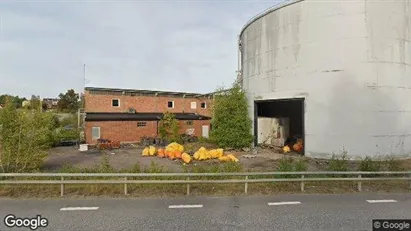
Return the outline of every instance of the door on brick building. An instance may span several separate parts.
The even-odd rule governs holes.
[[[206,138],[210,137],[209,136],[209,125],[203,125],[202,128],[202,136]]]

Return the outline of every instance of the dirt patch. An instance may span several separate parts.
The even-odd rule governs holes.
[[[75,167],[86,168],[91,168],[99,165],[102,161],[104,156],[108,157],[111,167],[118,170],[132,167],[136,164],[139,164],[142,168],[149,167],[152,162],[164,167],[165,170],[171,172],[183,172],[184,170],[181,161],[177,160],[173,161],[165,158],[149,157],[143,157],[141,154],[143,149],[142,147],[132,148],[124,148],[108,151],[90,150],[86,152],[80,152],[77,147],[57,147],[50,150],[49,155],[45,162],[44,171],[55,171],[61,168],[65,163]],[[277,168],[278,160],[288,156],[281,154],[263,150],[258,154],[256,155],[251,152],[226,151],[236,156],[240,161],[246,171],[275,171]],[[211,145],[191,144],[185,148],[190,152],[194,152],[203,146],[207,148],[215,148]],[[196,161],[193,165],[202,165],[219,164],[218,160],[209,160],[205,161]],[[247,156],[252,156],[252,158],[247,158]],[[295,158],[299,158],[297,155]]]
[[[90,150],[86,152],[81,152],[75,147],[59,147],[51,149],[48,157],[45,162],[44,170],[49,171],[55,171],[61,168],[65,163],[75,167],[86,168],[92,168],[101,164],[104,156],[108,157],[111,167],[117,170],[125,169],[133,167],[135,164],[139,164],[142,168],[149,167],[152,161],[156,163],[171,172],[182,172],[181,162],[167,159],[148,157],[144,157],[141,155],[143,148],[123,148],[110,151],[106,150],[102,151],[96,150]]]
[[[58,147],[50,150],[49,155],[45,162],[44,171],[55,171],[61,168],[65,163],[75,167],[88,168],[92,168],[100,164],[104,156],[108,157],[111,167],[118,170],[131,168],[137,163],[143,168],[149,167],[153,163],[162,166],[166,172],[184,172],[183,164],[178,160],[173,161],[165,158],[151,157],[144,157],[141,155],[143,147],[132,147],[117,149],[113,151],[108,151],[90,150],[86,152],[80,152],[77,147]],[[259,149],[257,155],[251,150],[247,152],[243,151],[224,151],[234,155],[239,159],[244,171],[253,171],[268,172],[277,170],[281,159],[288,158],[304,161],[307,171],[326,171],[330,165],[330,160],[316,159],[307,158],[294,153],[286,154],[281,154],[269,149]],[[208,144],[195,143],[184,146],[188,152],[193,152],[197,150],[201,147],[205,147],[208,149],[215,148],[215,146]],[[357,171],[360,165],[360,161],[347,161],[347,171]],[[399,161],[399,167],[404,170],[411,170],[411,159]],[[207,161],[195,161],[192,165],[219,165],[218,160],[209,160]],[[383,170],[390,170],[385,167]]]

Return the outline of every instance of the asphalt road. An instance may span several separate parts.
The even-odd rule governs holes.
[[[124,230],[136,231],[141,230],[297,230],[328,230],[332,231],[343,230],[372,230],[372,219],[411,219],[411,194],[356,194],[354,195],[291,195],[236,197],[188,197],[168,199],[48,199],[29,200],[0,199],[0,230],[31,230],[27,228],[9,228],[5,226],[4,219],[8,214],[12,214],[19,218],[31,218],[39,215],[48,220],[48,226],[37,230],[103,230],[107,231]]]

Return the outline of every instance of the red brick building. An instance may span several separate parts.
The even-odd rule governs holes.
[[[123,142],[138,142],[143,137],[156,137],[158,134],[158,124],[164,113],[168,111],[174,113],[179,121],[180,129],[180,134],[189,133],[196,136],[203,136],[208,137],[210,126],[212,111],[212,93],[208,94],[140,90],[126,89],[96,88],[86,88],[84,96],[85,102],[85,135],[86,143],[91,144],[95,144],[99,138]]]

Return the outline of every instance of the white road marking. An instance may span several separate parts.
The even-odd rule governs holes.
[[[60,211],[82,211],[93,210],[97,210],[100,208],[98,207],[64,207],[66,208],[61,208]]]
[[[200,204],[201,205],[170,205],[169,208],[201,208],[204,206]]]
[[[301,202],[297,201],[290,201],[288,202],[269,202],[268,204],[269,206],[276,205],[292,205],[301,204]]]
[[[394,203],[398,201],[395,200],[367,200],[368,203]]]

